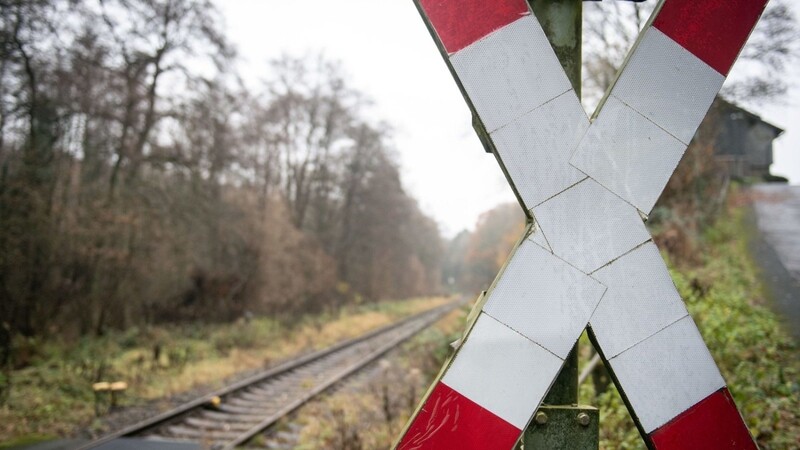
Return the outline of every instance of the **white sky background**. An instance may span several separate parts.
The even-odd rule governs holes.
[[[255,88],[267,75],[267,61],[285,53],[297,56],[322,52],[327,58],[340,61],[352,87],[366,94],[376,102],[370,113],[392,125],[395,130],[393,141],[398,151],[405,186],[420,203],[424,211],[435,218],[446,236],[451,237],[461,230],[473,227],[479,215],[500,203],[516,201],[493,155],[485,153],[471,126],[470,113],[440,55],[411,0],[306,0],[301,2],[282,0],[215,0],[226,18],[229,38],[237,45],[241,56],[240,71],[248,84]],[[766,120],[788,131],[775,144],[775,162],[771,172],[791,177],[792,184],[800,183],[800,89],[794,88],[784,105],[751,108]],[[800,80],[800,72],[796,63],[786,71],[788,76]],[[800,3],[790,1],[799,18]]]

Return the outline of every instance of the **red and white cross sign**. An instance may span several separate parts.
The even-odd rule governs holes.
[[[511,449],[541,403],[582,331],[590,325],[602,354],[651,449],[756,449],[755,445],[714,362],[669,275],[668,270],[643,223],[677,165],[768,0],[663,0],[640,36],[612,88],[590,122],[541,27],[525,0],[415,0],[458,84],[491,138],[498,158],[520,200],[535,222],[485,297],[478,317],[396,445],[399,450]]]

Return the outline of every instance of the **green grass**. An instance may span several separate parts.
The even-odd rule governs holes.
[[[434,305],[422,300],[363,306],[331,316],[307,317],[290,329],[270,319],[257,319],[244,326],[189,327],[178,330],[137,330],[101,339],[86,339],[73,346],[62,343],[46,343],[36,366],[14,373],[16,385],[11,402],[28,409],[0,409],[0,427],[14,426],[10,432],[0,428],[0,442],[12,437],[41,438],[40,434],[63,434],[74,425],[92,421],[92,396],[87,388],[101,361],[108,361],[107,373],[135,378],[138,369],[142,375],[135,388],[135,401],[157,397],[218,374],[230,365],[243,367],[340,338]],[[782,327],[778,316],[772,312],[747,249],[747,233],[742,210],[734,210],[706,232],[700,245],[703,263],[692,267],[671,267],[672,276],[762,450],[800,448],[800,384],[800,360],[797,347]],[[374,448],[388,448],[415,405],[408,396],[420,396],[449,351],[453,333],[463,328],[464,313],[452,314],[443,330],[432,330],[413,340],[392,373],[419,376],[421,381],[411,383],[406,379],[390,379],[388,384],[395,387],[396,414],[390,420],[380,417],[381,411],[362,410],[360,405],[382,405],[386,395],[383,389],[356,397],[332,397],[337,406],[322,410],[303,433],[306,448],[314,448],[314,436],[328,436],[331,440],[346,430]],[[581,385],[581,401],[601,408],[601,449],[644,449],[643,443],[614,387],[594,400],[592,383]],[[158,363],[152,361],[152,343],[165,343]],[[368,418],[377,416],[380,423],[371,423]],[[135,369],[144,356],[143,368]],[[414,387],[414,395],[408,394],[409,385]]]
[[[703,263],[697,267],[671,267],[672,276],[720,369],[752,433],[757,439],[762,450],[800,448],[800,414],[796,411],[800,404],[800,363],[797,346],[783,328],[778,316],[770,309],[755,266],[747,250],[748,231],[743,219],[744,210],[738,208],[722,218],[705,233],[701,247],[703,251]],[[592,403],[601,408],[601,449],[644,449],[643,444],[616,390],[612,388]],[[582,387],[582,400],[591,399],[593,395],[591,383],[587,383]]]
[[[734,210],[705,233],[699,245],[703,255],[700,264],[690,267],[670,266],[672,276],[734,396],[762,450],[792,449],[800,447],[800,417],[797,413],[800,372],[797,347],[782,328],[778,317],[770,309],[747,249],[747,227],[743,224],[743,210]],[[393,359],[385,374],[372,381],[358,393],[341,392],[309,406],[307,413],[300,415],[305,427],[301,432],[300,449],[325,448],[348,449],[388,449],[418,402],[405,400],[410,396],[419,398],[450,351],[448,344],[463,328],[464,312],[451,316],[444,324],[445,333],[431,331],[412,340],[404,352]],[[645,449],[644,444],[614,386],[595,399],[592,382],[581,385],[581,402],[598,406],[601,411],[601,448],[609,450]],[[409,379],[411,372],[421,376],[419,382]],[[582,349],[589,350],[588,339],[582,338]]]
[[[460,336],[470,308],[465,306],[452,312],[434,325],[415,336],[387,357],[378,362],[380,370],[355,391],[343,390],[335,392],[305,406],[298,414],[294,423],[302,426],[296,450],[332,449],[339,450],[388,450],[416,407],[420,397],[439,371],[442,364],[452,350],[449,344]]]
[[[58,438],[59,436],[42,434],[43,435],[34,434],[24,436],[0,443],[0,449],[6,449],[22,447],[29,446],[44,442],[51,441]]]
[[[95,381],[125,381],[130,385],[122,401],[123,405],[139,404],[182,392],[198,386],[221,387],[225,378],[239,372],[269,365],[299,353],[318,349],[388,324],[400,318],[441,304],[449,299],[437,298],[385,302],[343,308],[339,312],[305,316],[289,324],[267,317],[223,325],[199,325],[168,327],[136,328],[99,337],[87,337],[71,342],[60,340],[22,342],[24,350],[31,353],[31,364],[26,368],[12,372],[12,390],[8,401],[0,410],[0,447],[69,436],[78,427],[96,428],[94,398],[91,386]]]
[[[796,411],[800,404],[799,390],[800,364],[797,347],[781,326],[778,316],[771,311],[747,248],[747,228],[743,222],[743,210],[734,210],[705,233],[699,245],[703,254],[701,263],[691,267],[670,266],[672,276],[734,396],[762,450],[800,448],[800,418]],[[300,449],[323,448],[354,449],[359,448],[388,449],[416,405],[407,401],[409,388],[418,399],[450,351],[448,344],[453,338],[452,333],[462,331],[464,313],[451,317],[446,323],[447,333],[422,335],[411,341],[404,352],[393,360],[387,373],[372,381],[359,393],[339,393],[312,405],[308,414],[302,414],[305,427],[301,433]],[[581,402],[595,405],[601,409],[601,448],[610,450],[645,449],[644,444],[614,386],[595,399],[592,382],[581,385]],[[409,381],[409,375],[424,360],[425,370],[414,372],[422,375],[420,382]],[[588,351],[588,339],[583,338],[582,347]]]

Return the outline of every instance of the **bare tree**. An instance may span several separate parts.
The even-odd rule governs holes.
[[[346,130],[352,120],[352,110],[357,108],[360,100],[358,95],[347,87],[337,65],[320,57],[310,59],[287,57],[273,61],[272,66],[273,79],[268,86],[270,96],[269,107],[266,117],[271,129],[266,131],[272,138],[270,144],[280,159],[282,192],[290,208],[294,224],[301,228],[309,226],[308,213],[311,204],[323,202],[331,193],[334,174],[331,165],[346,138]]]
[[[91,11],[106,25],[109,38],[118,52],[118,70],[124,95],[119,122],[120,134],[109,182],[109,193],[113,193],[124,165],[128,165],[127,171],[129,180],[135,178],[141,166],[147,160],[149,142],[154,129],[160,120],[171,113],[167,110],[159,108],[160,90],[185,83],[189,73],[185,63],[202,55],[220,71],[234,53],[215,23],[219,21],[216,9],[209,0],[99,0],[99,9]]]
[[[752,103],[758,103],[779,101],[791,86],[786,80],[786,69],[798,56],[800,36],[796,18],[786,0],[771,0],[740,56],[739,68],[733,72],[732,82],[727,83],[721,95],[728,100]]]
[[[788,85],[782,76],[788,63],[798,56],[798,28],[796,18],[785,0],[773,0],[769,4],[745,47],[736,66],[722,92],[723,97],[736,101],[759,102],[774,101],[786,92]],[[584,38],[584,95],[590,105],[596,104],[614,80],[617,72],[643,27],[647,22],[657,2],[632,3],[628,2],[590,2],[584,4],[585,29]]]
[[[294,315],[335,306],[359,298],[402,297],[434,292],[439,288],[441,243],[437,226],[404,190],[391,145],[390,127],[370,119],[363,96],[350,86],[338,65],[324,58],[282,58],[269,66],[269,83],[262,92],[247,92],[235,71],[235,53],[222,34],[220,18],[208,0],[0,0],[0,315],[0,375],[11,365],[14,337],[69,333],[101,334],[113,328],[164,321],[233,319],[247,312]],[[7,391],[0,376],[0,400]]]

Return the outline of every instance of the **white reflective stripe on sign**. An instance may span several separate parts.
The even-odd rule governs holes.
[[[689,314],[676,289],[657,247],[650,241],[593,273],[593,277],[609,288],[591,318],[590,323],[605,357],[610,359]]]
[[[655,28],[649,28],[613,88],[612,95],[628,105],[661,127],[684,143],[688,145],[724,82],[725,77]],[[671,172],[673,166],[665,170]]]
[[[540,24],[523,0],[484,1],[415,0],[447,54],[446,59],[486,135],[517,196],[534,222],[489,291],[475,324],[410,425],[400,447],[406,449],[510,449],[541,402],[587,322],[648,447],[666,449],[756,447],[692,318],[689,314],[640,215],[650,212],[669,180],[768,0],[662,0],[591,124]]]
[[[488,132],[494,131],[571,89],[570,84],[552,48],[536,18],[528,15],[498,30],[451,56],[450,61],[462,85]]]
[[[725,384],[691,317],[688,316],[608,361],[612,369],[646,433],[650,433],[724,386]]]
[[[552,381],[560,370],[564,361],[487,315],[481,314],[466,340],[442,379],[445,384],[492,413],[518,428],[523,429],[545,396]]]
[[[518,248],[490,294],[483,311],[561,358],[565,359],[578,339],[606,289],[603,285],[532,242],[526,240]]]
[[[492,133],[492,138],[514,186],[528,209],[533,207],[584,179],[586,175],[569,165],[570,156],[582,138],[589,126],[588,118],[574,91],[571,90]]]
[[[611,95],[607,100],[601,114],[592,125],[571,159],[571,164],[645,213],[649,213],[669,179],[685,150],[686,145]]]
[[[533,209],[533,214],[543,231],[554,254],[562,258],[585,273],[592,272],[650,239],[649,235],[636,209],[591,179],[586,179]]]

